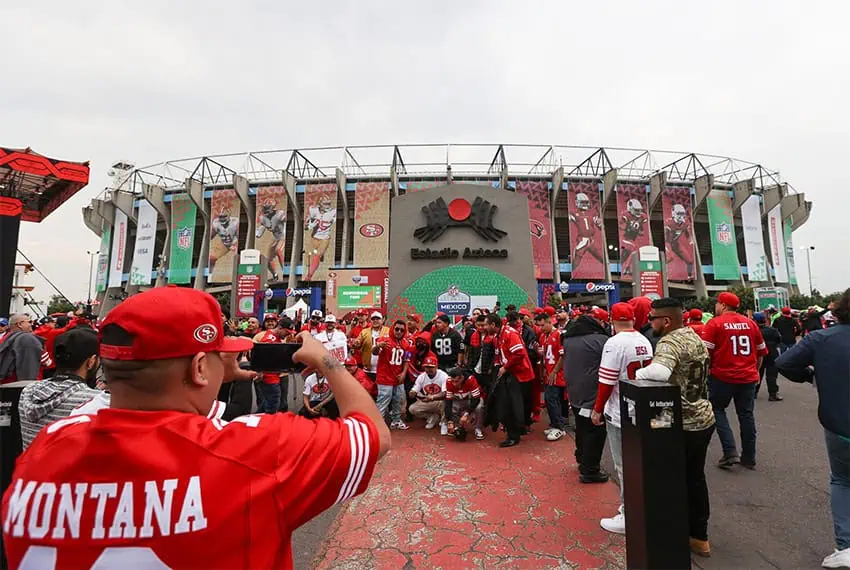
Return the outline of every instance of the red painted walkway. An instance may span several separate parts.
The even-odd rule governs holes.
[[[316,569],[515,569],[569,568],[574,569],[611,569],[625,567],[625,537],[608,534],[599,527],[599,518],[614,515],[620,501],[615,483],[580,485],[573,456],[574,445],[569,436],[555,443],[543,441],[541,422],[535,425],[535,432],[514,448],[500,449],[497,445],[504,436],[487,431],[487,440],[459,442],[439,435],[438,430],[425,431],[420,422],[408,432],[393,432],[393,450],[380,462],[368,491],[340,512],[313,562]]]

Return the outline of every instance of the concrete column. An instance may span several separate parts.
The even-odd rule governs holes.
[[[120,303],[122,291],[121,287],[115,288],[111,288],[107,286],[106,291],[96,293],[96,298],[100,303],[98,313],[99,318],[104,318],[109,311]],[[92,206],[97,215],[103,220],[103,228],[110,227],[111,234],[114,236],[115,211],[115,204],[111,201],[96,199],[92,200]],[[110,248],[109,254],[111,263],[111,243],[106,247]],[[108,270],[107,272],[107,281],[108,279]]]
[[[749,179],[736,182],[732,187],[733,197],[733,212],[737,212],[745,201],[754,193],[754,179]]]
[[[795,231],[807,221],[810,215],[812,206],[812,202],[808,201],[804,201],[804,207],[796,212],[792,220],[792,230]]]
[[[201,238],[201,246],[197,266],[197,272],[193,284],[194,288],[201,291],[205,290],[206,280],[204,272],[208,265],[209,249],[210,223],[210,212],[204,200],[204,188],[201,182],[190,178],[185,180],[185,188],[189,197],[196,206],[198,211],[201,215],[203,226],[203,230]]]
[[[562,188],[564,177],[564,172],[563,167],[559,167],[553,174],[552,182],[553,190],[550,207],[550,235],[552,242],[553,264],[553,279],[555,284],[561,283],[561,276],[559,268],[559,254],[555,230],[555,206]]]
[[[694,211],[704,202],[709,192],[712,190],[714,182],[714,176],[710,174],[707,174],[695,179],[694,183],[695,195]]]
[[[92,205],[82,207],[83,220],[85,225],[100,238],[102,235],[103,219],[95,210]]]
[[[153,185],[143,184],[142,189],[143,196],[152,206],[157,213],[159,218],[164,219],[165,235],[163,248],[156,266],[157,276],[155,286],[160,287],[167,285],[166,273],[168,257],[170,249],[171,233],[171,213],[170,206],[164,202],[164,191],[162,187]]]
[[[255,229],[256,219],[256,200],[251,200],[249,194],[249,188],[248,179],[234,173],[233,178],[233,186],[237,196],[243,208],[246,212],[247,222],[247,231],[244,249],[254,249],[256,227]],[[237,260],[236,265],[239,265]]]
[[[659,171],[650,178],[650,192],[648,202],[648,210],[647,214],[651,219],[651,214],[661,196],[663,189],[666,185],[667,179],[667,173],[664,171]]]
[[[798,210],[805,209],[805,194],[789,194],[782,199],[780,203],[782,223],[788,218],[792,218],[793,222],[793,217]]]
[[[782,187],[779,184],[762,189],[763,203],[763,210],[762,215],[765,216],[776,206],[781,202],[782,198],[785,194]]]
[[[304,221],[302,212],[296,200],[296,180],[290,173],[283,171],[282,177],[287,194],[289,198],[289,202],[293,215],[293,241],[290,259],[290,267],[287,284],[288,288],[297,288],[297,266],[302,263],[303,249],[303,241]],[[295,297],[288,297],[286,301],[287,308],[293,305],[296,301]]]
[[[116,209],[120,211],[126,215],[130,223],[137,227],[138,225],[135,206],[136,195],[125,192],[119,192],[117,191],[112,193],[112,201]],[[128,226],[124,267],[128,269],[132,266],[132,261],[134,248],[129,247],[130,230]],[[123,287],[123,291],[128,295],[136,294],[139,289],[139,285],[131,285],[129,278],[127,282]]]
[[[351,223],[348,206],[348,199],[346,189],[346,178],[345,173],[337,167],[336,172],[336,179],[339,195],[341,196],[343,208],[343,234],[341,248],[341,257],[339,266],[344,268],[347,264],[349,247],[349,230]]]
[[[395,197],[399,196],[399,179],[397,170],[395,166],[391,166],[390,171],[390,176],[392,191]]]
[[[603,217],[614,195],[615,195],[615,189],[617,181],[617,176],[618,172],[616,168],[613,168],[604,174],[603,179],[603,189],[601,207]]]

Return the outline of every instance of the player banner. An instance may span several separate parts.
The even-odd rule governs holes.
[[[662,193],[662,204],[666,255],[669,280],[678,281],[690,281],[694,279],[694,251],[692,209],[690,191],[690,187],[665,187]]]
[[[794,256],[794,250],[792,238],[792,220],[790,216],[784,220],[783,228],[783,232],[786,249],[787,266],[789,275],[789,282],[793,285],[798,285],[797,280]]]
[[[619,234],[619,246],[620,272],[623,276],[632,274],[634,265],[637,261],[638,248],[651,244],[647,202],[646,184],[618,184],[616,188],[617,204],[617,214]]]
[[[550,215],[550,202],[549,183],[545,181],[527,181],[517,183],[516,188],[517,193],[528,197],[530,227],[535,274],[536,279],[553,279],[553,260]]]
[[[603,247],[602,220],[600,212],[600,184],[596,182],[570,182],[567,187],[569,219],[570,226],[571,278],[576,279],[604,279],[606,274]]]
[[[171,204],[171,240],[169,256],[169,270],[168,283],[187,284],[191,279],[197,209],[186,193],[173,196]]]
[[[233,270],[238,250],[240,210],[240,204],[234,189],[221,189],[212,192],[211,209],[208,283],[230,283],[233,279]]]
[[[768,282],[767,258],[765,252],[760,201],[760,196],[752,195],[741,205],[741,212],[746,259],[749,281]]]
[[[285,188],[278,186],[258,187],[256,198],[256,233],[255,248],[265,256],[267,263],[267,282],[278,282],[284,280],[283,269],[285,262],[285,240],[288,200]]]
[[[157,212],[147,200],[142,199],[139,203],[134,253],[130,271],[130,285],[149,285],[152,278],[151,274],[153,262],[157,224]]]
[[[735,280],[740,279],[740,264],[738,258],[737,245],[730,192],[722,190],[711,190],[707,196],[707,203],[711,241],[714,275],[714,279]]]
[[[776,282],[785,283],[789,283],[786,254],[786,247],[784,241],[784,230],[782,226],[780,205],[776,205],[768,214],[768,232],[770,241],[771,261],[774,271],[774,277]]]
[[[309,184],[305,186],[304,207],[304,248],[303,253],[304,281],[323,281],[327,279],[328,268],[335,265],[336,249],[337,191],[336,184]]]
[[[104,292],[107,287],[109,264],[109,251],[111,240],[111,227],[104,222],[102,231],[95,284],[95,288],[97,292]]]
[[[128,218],[121,210],[115,209],[115,215],[114,226],[115,230],[112,237],[112,245],[110,266],[108,284],[109,287],[121,287],[123,272],[123,268],[126,256],[126,249]]]
[[[389,227],[390,187],[388,182],[373,182],[365,183],[361,182],[355,185],[355,200],[354,251],[354,265],[360,267],[383,267],[388,265],[389,243]]]

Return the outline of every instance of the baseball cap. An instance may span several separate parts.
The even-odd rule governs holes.
[[[327,323],[336,323],[336,317],[332,314],[328,314],[327,316],[326,314],[324,321]]]
[[[317,309],[312,311],[310,316],[312,318],[316,317],[321,319],[323,316],[323,314],[321,310],[320,310]]]
[[[547,306],[543,308],[543,310],[547,315],[551,316],[555,315],[556,311],[554,307],[550,306]]]
[[[734,294],[730,292],[723,292],[718,295],[717,300],[718,302],[727,306],[731,308],[738,308],[740,302],[738,297]]]
[[[613,321],[634,321],[634,310],[628,303],[618,302],[611,307],[611,316]]]
[[[791,313],[791,308],[786,306],[787,307],[783,307],[781,311],[783,315],[790,315]],[[0,319],[1,322],[3,320],[1,319]]]
[[[203,352],[241,352],[253,349],[253,340],[246,338],[225,338],[219,303],[210,295],[196,289],[181,287],[161,287],[131,296],[109,312],[100,329],[100,354],[103,358],[119,360],[157,360],[190,356]],[[116,342],[117,337],[129,342]]]
[[[54,344],[54,352],[56,367],[63,370],[77,370],[83,362],[92,356],[97,355],[99,351],[98,335],[93,329],[85,327],[71,329],[63,333],[56,338]]]
[[[383,318],[383,317],[382,313],[378,311],[374,311],[373,313],[372,311],[370,318]]]
[[[354,366],[357,364],[356,359],[352,356],[350,356],[345,359],[344,364],[346,366]]]
[[[429,345],[430,345],[432,338],[431,332],[423,331],[417,334],[416,339],[417,340],[421,339],[424,341]]]
[[[604,321],[608,321],[609,315],[607,311],[603,309],[596,307],[591,312],[591,316],[598,320]]]
[[[703,317],[703,312],[699,309],[690,309],[689,320],[694,321],[701,321]]]
[[[532,316],[530,312],[525,308],[520,308],[518,312],[521,316],[531,317]]]
[[[766,318],[764,314],[760,312],[753,314],[753,320],[758,323],[762,323],[766,322]]]
[[[423,364],[423,366],[437,366],[438,362],[437,358],[433,355],[429,355],[424,359]]]
[[[688,320],[689,320],[691,315],[691,311],[689,310],[685,310],[683,313],[683,320],[687,321]]]
[[[8,326],[9,322],[8,319],[4,318],[0,318],[0,326]]]

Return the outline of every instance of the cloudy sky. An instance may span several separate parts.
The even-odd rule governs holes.
[[[314,146],[440,142],[488,142],[615,146],[692,151],[740,157],[779,170],[783,178],[815,202],[812,217],[794,236],[795,246],[814,245],[814,285],[827,292],[850,286],[847,181],[842,177],[850,151],[850,39],[850,2],[642,2],[428,1],[244,2],[148,0],[144,2],[22,2],[6,4],[0,26],[9,59],[0,91],[1,147],[29,147],[55,158],[91,161],[91,184],[40,225],[23,224],[20,248],[72,299],[86,298],[89,250],[100,245],[82,221],[80,209],[106,186],[108,165],[121,158],[143,165],[170,159],[227,152]],[[47,298],[52,291],[36,277],[37,297]],[[798,270],[805,288],[805,265],[798,251]]]

